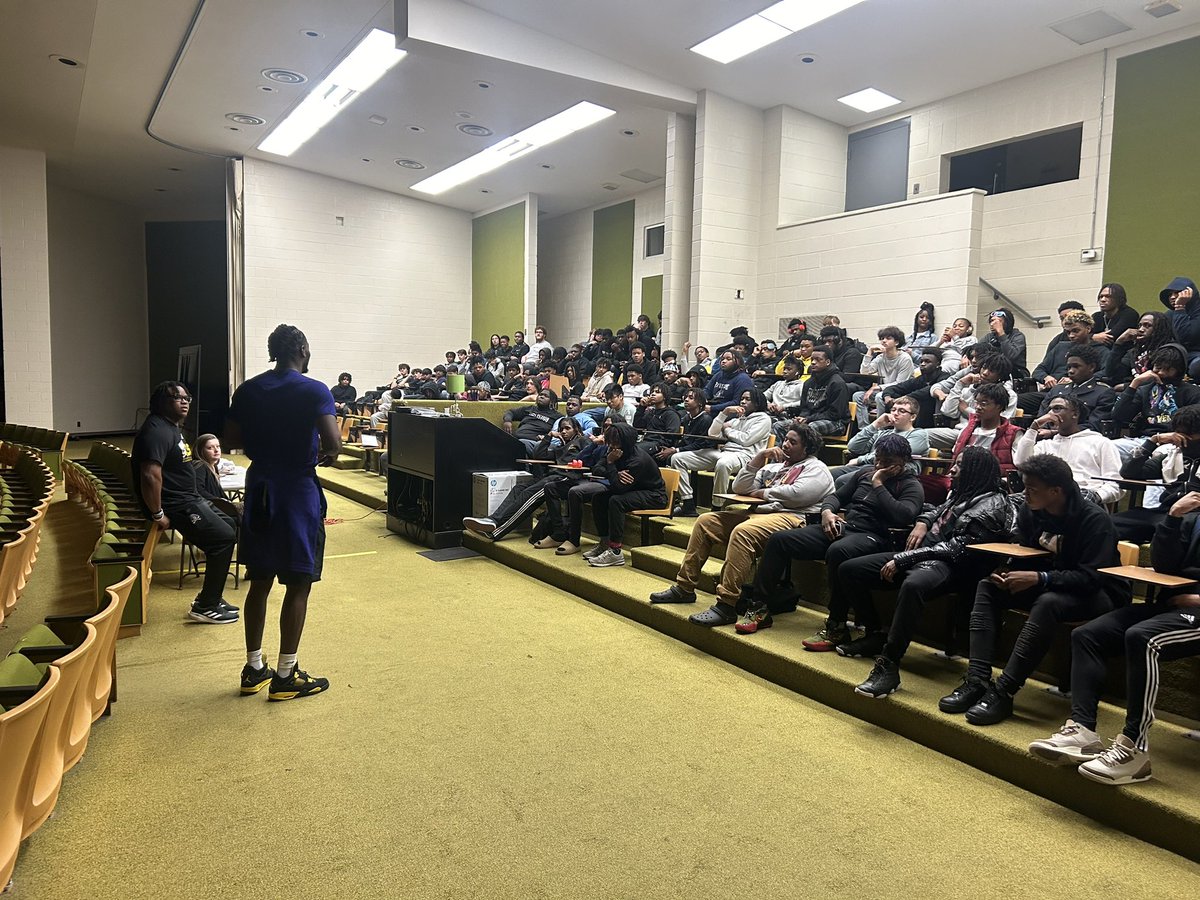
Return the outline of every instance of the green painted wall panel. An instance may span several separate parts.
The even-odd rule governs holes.
[[[1174,275],[1200,277],[1196,246],[1200,245],[1200,165],[1196,162],[1200,141],[1200,37],[1119,59],[1117,66],[1109,197],[1104,255],[1104,281],[1124,283],[1132,306],[1141,311],[1159,310],[1158,292]]]
[[[591,327],[604,327],[616,329],[629,323],[632,306],[634,219],[634,200],[597,210],[593,214]]]
[[[486,349],[492,333],[511,334],[513,330],[524,327],[525,245],[525,204],[522,202],[472,220],[472,336]]]
[[[641,303],[640,312],[648,316],[657,329],[657,317],[662,308],[663,275],[643,277],[641,284]]]

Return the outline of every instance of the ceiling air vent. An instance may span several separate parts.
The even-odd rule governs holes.
[[[1097,10],[1048,26],[1053,30],[1079,45],[1083,45],[1128,31],[1132,28],[1104,11]]]
[[[492,130],[484,126],[470,123],[462,123],[456,126],[458,131],[467,135],[477,137],[487,137],[493,134]]]
[[[602,188],[608,191],[615,191],[619,189],[619,185],[614,183],[608,182],[610,183],[602,183]]]
[[[264,78],[278,83],[295,85],[306,83],[308,79],[305,75],[295,71],[279,68],[270,68],[262,71],[261,73]]]
[[[634,168],[620,173],[621,176],[642,183],[649,184],[662,179],[662,176],[656,175],[637,168]]]

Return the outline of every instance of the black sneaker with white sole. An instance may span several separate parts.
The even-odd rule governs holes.
[[[193,603],[187,616],[194,621],[209,624],[225,624],[234,623],[239,620],[239,612],[231,611],[218,604],[204,605]]]
[[[899,668],[898,664],[884,656],[880,655],[866,680],[854,689],[856,693],[876,699],[881,699],[895,692],[900,686]]]

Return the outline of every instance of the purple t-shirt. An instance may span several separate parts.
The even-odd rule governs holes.
[[[314,467],[317,463],[319,436],[316,423],[319,416],[335,414],[334,402],[329,388],[320,382],[289,369],[281,372],[270,370],[245,381],[234,393],[228,415],[241,426],[244,451],[259,470],[257,474],[266,475],[275,469],[286,470]]]

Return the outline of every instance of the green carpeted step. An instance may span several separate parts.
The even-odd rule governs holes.
[[[872,660],[847,660],[834,653],[806,653],[801,646],[802,639],[822,627],[824,618],[820,612],[804,608],[775,618],[774,627],[751,636],[740,636],[731,628],[706,629],[689,623],[686,617],[712,601],[705,593],[696,605],[649,605],[648,594],[663,588],[663,579],[642,567],[664,565],[679,548],[655,547],[634,550],[636,566],[612,567],[598,573],[577,555],[560,558],[519,541],[491,542],[468,535],[463,543],[510,567],[675,638],[724,661],[877,726],[885,728],[1142,839],[1194,860],[1200,860],[1200,846],[1192,837],[1200,827],[1200,796],[1193,791],[1198,748],[1177,724],[1160,721],[1155,730],[1154,763],[1156,781],[1131,789],[1115,789],[1089,782],[1068,768],[1055,768],[1027,753],[1028,742],[1052,734],[1071,713],[1066,701],[1044,691],[1045,685],[1030,681],[1017,700],[1017,713],[1009,721],[986,728],[971,727],[962,716],[947,716],[937,711],[937,700],[958,685],[966,663],[936,655],[928,648],[914,643],[904,661],[901,691],[881,702],[856,694],[852,688],[867,676]],[[1123,711],[1107,703],[1101,706],[1099,733],[1117,734],[1123,720]]]
[[[685,556],[678,547],[662,545],[630,549],[633,567],[656,576],[673,583]],[[714,592],[719,579],[722,565],[721,561],[716,559],[708,559],[702,568],[698,586],[700,590],[710,593]]]

